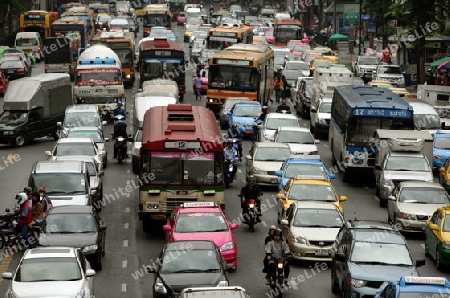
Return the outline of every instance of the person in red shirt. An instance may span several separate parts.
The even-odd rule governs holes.
[[[382,54],[382,58],[381,62],[389,63],[390,64],[392,63],[390,50],[389,49],[387,46],[383,51]]]
[[[35,248],[36,244],[30,242],[29,225],[32,221],[33,220],[31,207],[28,201],[28,196],[24,193],[18,193],[20,194],[16,195],[16,200],[18,201],[19,207],[20,205],[18,216],[19,214],[18,226],[17,224],[18,229],[22,234],[23,239],[25,240],[25,244],[30,248]]]

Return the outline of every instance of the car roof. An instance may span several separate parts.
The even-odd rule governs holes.
[[[76,248],[66,247],[40,247],[38,248],[32,249],[28,249],[24,254],[23,259],[29,259],[50,258],[72,258],[76,257],[76,253],[77,249]]]
[[[192,213],[196,212],[201,213],[221,213],[221,211],[220,207],[187,207],[189,208],[178,207],[178,212],[181,213]]]
[[[180,241],[176,241],[169,243],[167,243],[165,247],[165,251],[177,251],[189,249],[189,247],[193,250],[214,250],[216,249],[216,245],[213,241],[205,240],[182,240]]]
[[[431,188],[442,189],[444,188],[440,185],[442,184],[432,182],[416,181],[403,181],[399,183],[399,186],[410,188]]]
[[[306,177],[305,178],[301,177],[302,178],[291,178],[290,181],[292,185],[297,184],[301,184],[306,185],[304,184],[315,185],[319,185],[332,187],[334,188],[327,178],[322,176],[315,176],[310,178],[306,178],[307,175],[301,175]]]
[[[334,210],[338,210],[336,205],[332,202],[314,201],[296,201],[291,204],[292,205],[294,203],[298,210],[299,209],[323,209]]]
[[[66,161],[56,160],[54,161],[40,161],[36,162],[35,166],[33,171],[38,174],[45,173],[80,173],[84,170],[83,166],[85,166],[84,162],[78,160],[70,161]]]
[[[408,156],[419,157],[423,157],[425,156],[421,153],[413,152],[389,152],[389,155],[392,156]]]
[[[73,105],[66,108],[66,113],[70,111],[71,112],[79,112],[94,111],[98,113],[98,107],[95,105],[81,104],[79,105]]]
[[[290,148],[288,144],[284,143],[266,142],[258,142],[254,145],[258,148],[276,148],[274,147],[281,148]]]
[[[93,142],[91,138],[62,138],[58,140],[57,144],[66,143],[91,143]]]
[[[262,105],[258,102],[254,101],[245,101],[239,102],[239,101],[234,104],[235,106],[239,105],[248,106],[253,105],[257,106],[261,106]]]
[[[81,161],[96,164],[96,160],[95,160],[94,156],[84,155],[67,155],[63,156],[55,156],[55,160],[64,161]]]
[[[268,115],[267,113],[266,119],[275,118],[290,119],[294,119],[298,120],[298,118],[293,114],[276,113],[269,113]]]
[[[289,159],[288,159],[284,162],[291,164],[315,164],[324,166],[324,162],[318,158],[317,159],[313,159],[295,158],[291,158]]]
[[[277,131],[293,131],[306,132],[310,132],[310,130],[308,128],[304,127],[287,126],[282,126],[277,129]]]
[[[406,244],[406,240],[401,234],[396,231],[392,230],[384,230],[382,235],[375,234],[378,236],[374,237],[374,233],[380,233],[379,231],[372,229],[352,229],[351,232],[353,234],[356,241],[361,241],[367,243],[381,243],[402,244]]]
[[[373,220],[347,220],[345,224],[348,229],[368,229],[389,230],[396,231],[396,228],[390,224],[386,222],[377,221]]]
[[[88,205],[85,206],[81,205],[67,205],[65,206],[56,206],[52,208],[49,210],[49,214],[64,214],[68,213],[72,214],[87,213],[92,214],[93,212],[93,207]]]

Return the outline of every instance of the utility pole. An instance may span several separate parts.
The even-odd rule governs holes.
[[[361,43],[363,42],[362,33],[362,4],[363,0],[359,0],[359,34],[358,39],[359,37],[358,50],[358,55],[360,55],[362,54]]]
[[[418,36],[416,45],[417,57],[417,84],[423,84],[425,80],[425,34],[422,33],[422,29],[424,26],[425,21],[424,20],[423,8],[421,4],[421,0],[416,0],[417,17],[416,28],[416,32],[418,32]]]

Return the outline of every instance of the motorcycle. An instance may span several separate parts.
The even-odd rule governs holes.
[[[275,271],[269,272],[270,286],[273,290],[274,289],[278,288],[278,297],[282,297],[282,289],[284,285],[285,274],[284,271],[287,261],[287,260],[284,256],[283,258],[273,259],[269,261],[269,264],[274,263],[275,263]]]
[[[224,170],[225,176],[225,187],[228,188],[233,181],[234,179],[234,167],[235,167],[234,163],[228,159],[224,161],[224,166],[225,172]]]
[[[127,145],[128,137],[132,136],[131,135],[127,135],[126,130],[125,116],[121,115],[116,115],[118,116],[115,116],[116,121],[115,122],[115,128],[117,127],[121,127],[120,129],[118,128],[112,135],[113,137],[116,141],[114,145],[115,151],[116,151],[116,155],[119,164],[122,164],[123,159],[124,159],[128,158],[127,151]]]
[[[257,207],[257,203],[255,199],[250,199],[245,203],[240,204],[242,205],[242,204],[246,204],[247,206],[247,212],[244,216],[244,223],[248,224],[249,226],[249,230],[254,233],[254,226],[259,222],[258,219],[259,219]],[[237,196],[241,199],[242,199],[242,195]]]
[[[18,212],[12,212],[8,209],[6,209],[4,214],[0,215],[0,250],[4,247],[11,248],[15,246],[15,245],[19,246],[24,245],[25,241],[23,237],[21,232],[17,230],[17,226]],[[30,233],[30,238],[35,238],[31,240],[32,243],[36,243],[40,232],[40,228],[37,224],[36,227],[35,225]]]

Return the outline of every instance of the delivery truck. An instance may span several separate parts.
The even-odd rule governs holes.
[[[57,129],[57,122],[63,122],[66,108],[72,104],[72,87],[69,74],[58,74],[42,74],[37,76],[24,78],[12,81],[9,86],[4,98],[4,111],[0,116],[0,143],[21,147],[36,138],[45,137],[51,137],[58,140]]]
[[[417,99],[425,102],[431,104],[435,108],[439,115],[439,116],[445,123],[442,128],[448,129],[446,127],[450,125],[450,86],[428,85],[417,85]]]
[[[72,42],[69,38],[65,37],[55,37],[51,38],[44,39],[45,65],[45,73],[68,73],[73,82],[74,76],[74,72],[76,65],[76,61],[74,60],[71,46]]]

